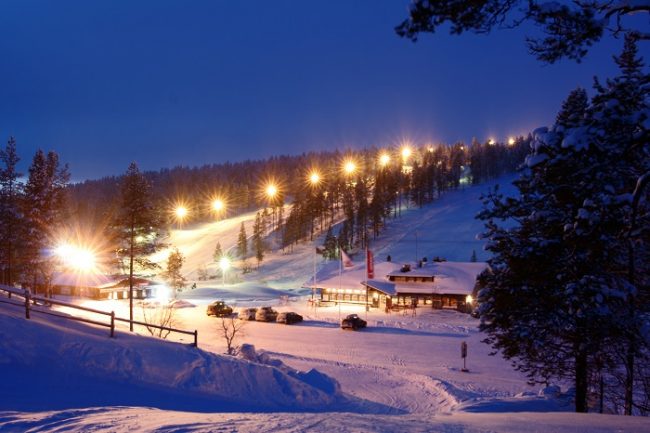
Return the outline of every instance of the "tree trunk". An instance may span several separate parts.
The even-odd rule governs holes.
[[[575,362],[575,411],[577,412],[586,413],[588,410],[587,401],[588,379],[587,353],[581,348],[576,351]]]
[[[130,241],[130,255],[129,278],[129,305],[130,320],[129,322],[130,330],[132,333],[134,329],[133,322],[133,280],[134,258],[134,244],[135,238],[134,231],[135,229],[134,224],[133,217],[131,222]]]
[[[624,415],[632,415],[633,399],[634,368],[635,359],[634,352],[634,340],[630,339],[629,345],[626,356],[626,365],[625,392],[624,411]]]

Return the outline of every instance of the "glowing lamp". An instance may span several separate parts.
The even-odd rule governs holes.
[[[177,218],[182,219],[186,217],[188,213],[188,211],[186,207],[182,206],[178,206],[175,210],[175,214]]]
[[[273,184],[269,184],[266,189],[266,193],[269,198],[273,198],[277,193],[278,191],[277,187]]]
[[[230,268],[231,263],[229,258],[225,256],[222,256],[219,261],[219,265],[222,271],[224,271],[224,272]]]
[[[345,173],[349,175],[354,173],[356,170],[356,164],[352,161],[346,161],[344,164],[344,169]]]
[[[217,212],[218,212],[222,211],[224,207],[224,203],[223,200],[219,199],[215,199],[212,203],[212,209]]]

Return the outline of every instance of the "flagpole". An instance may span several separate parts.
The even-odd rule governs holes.
[[[366,243],[366,247],[365,268],[365,305],[365,314],[366,322],[368,319],[368,313],[369,309],[368,298],[368,263],[369,261],[368,246]]]
[[[340,324],[341,318],[341,298],[340,300],[342,285],[342,251],[341,249],[339,244],[339,288],[337,296],[338,304],[338,320]]]
[[[313,259],[313,272],[314,270],[313,279],[312,291],[311,295],[312,299],[312,303],[311,305],[314,310],[314,314],[317,318],[317,309],[316,304],[314,301],[314,294],[316,287],[316,260],[317,250],[314,254]],[[322,300],[322,295],[321,298]]]

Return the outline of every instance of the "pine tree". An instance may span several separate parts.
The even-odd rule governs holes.
[[[247,256],[248,250],[248,244],[246,231],[243,222],[241,224],[240,231],[238,236],[237,249],[238,256],[243,260],[245,260]]]
[[[481,329],[489,334],[487,341],[533,380],[572,379],[576,389],[576,411],[586,412],[590,379],[607,374],[623,386],[611,385],[610,395],[623,394],[617,404],[623,402],[627,415],[632,413],[634,384],[649,380],[633,376],[640,359],[648,359],[650,345],[642,330],[648,326],[649,301],[642,296],[649,286],[650,193],[643,185],[650,176],[649,134],[644,125],[648,118],[648,97],[650,77],[642,72],[633,39],[626,38],[624,53],[616,60],[623,74],[602,85],[596,80],[596,94],[587,106],[581,89],[574,91],[564,104],[554,127],[537,129],[534,134],[533,152],[527,159],[527,166],[515,183],[520,193],[517,198],[504,198],[495,191],[485,198],[485,207],[480,216],[486,221],[488,248],[494,255],[489,261],[491,271],[480,276],[484,288],[479,295],[482,320]],[[495,220],[517,220],[516,227],[499,227]],[[594,376],[596,365],[601,370]]]
[[[25,228],[27,232],[21,254],[24,277],[35,289],[39,284],[46,288],[51,280],[54,266],[50,255],[45,253],[52,248],[55,242],[56,230],[60,228],[65,216],[65,205],[66,187],[69,180],[69,174],[67,165],[60,167],[58,155],[51,150],[46,156],[42,150],[37,150],[29,170],[29,177],[25,186],[22,206],[23,210]]]
[[[221,245],[219,241],[218,240],[215,249],[213,253],[213,261],[215,262],[219,262],[219,260],[223,257],[223,253]]]
[[[121,183],[121,198],[119,206],[114,211],[110,234],[114,242],[116,251],[120,261],[128,263],[129,277],[129,286],[130,330],[133,331],[133,286],[134,276],[137,269],[154,269],[158,266],[147,257],[164,246],[159,240],[164,234],[164,222],[161,216],[162,212],[155,206],[151,185],[139,170],[135,161],[129,167]]]
[[[186,280],[181,273],[185,258],[178,248],[174,248],[169,254],[163,275],[175,292],[179,291],[186,286]]]
[[[2,269],[2,284],[12,285],[15,278],[16,253],[21,237],[21,225],[22,213],[20,207],[20,202],[22,191],[22,186],[17,180],[23,175],[17,171],[17,164],[20,160],[17,154],[15,139],[10,137],[5,148],[0,151],[0,156],[3,166],[0,170],[0,265]]]
[[[257,267],[259,268],[260,263],[264,260],[264,245],[262,225],[262,217],[259,211],[256,215],[254,226],[253,241],[253,245],[257,262]]]
[[[329,226],[325,238],[323,255],[325,258],[332,259],[336,258],[338,253],[337,248],[337,241],[333,234],[332,226]]]
[[[475,249],[474,251],[473,249],[472,254],[470,258],[470,262],[477,262],[477,257]]]

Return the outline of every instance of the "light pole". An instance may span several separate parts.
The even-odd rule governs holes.
[[[272,223],[271,232],[273,232],[275,228],[275,200],[278,193],[278,189],[276,185],[272,183],[271,183],[267,185],[266,190],[266,194],[269,200],[269,204],[271,205],[272,209]]]
[[[230,268],[231,262],[230,264],[230,259],[226,256],[222,256],[219,262],[219,265],[221,269],[222,273],[222,286],[225,287],[225,279],[226,271]]]
[[[317,191],[317,189],[321,182],[321,176],[319,172],[315,170],[313,170],[308,177],[308,181],[310,185],[312,190],[311,192],[314,197]],[[314,226],[314,219],[312,216],[310,225],[311,227],[310,236],[310,240],[314,241],[313,240]],[[313,204],[315,202],[312,202],[312,206]],[[322,221],[321,224],[322,227]],[[313,293],[312,296],[313,299]]]

